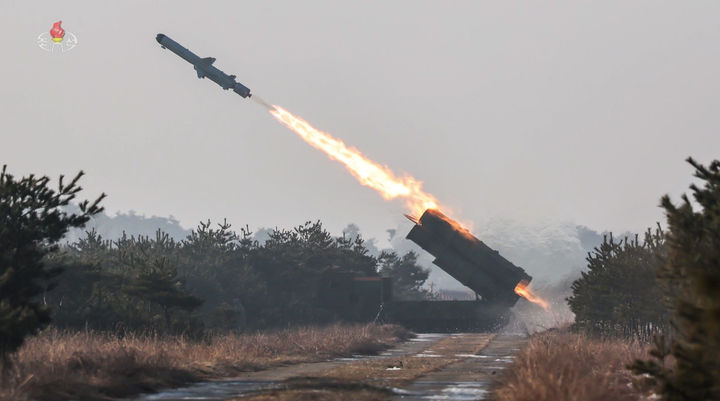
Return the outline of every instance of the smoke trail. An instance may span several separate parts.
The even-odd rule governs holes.
[[[409,175],[397,175],[388,167],[372,160],[362,154],[359,150],[347,145],[342,141],[325,132],[316,129],[307,122],[276,105],[270,104],[259,98],[252,96],[254,100],[267,108],[272,116],[302,138],[305,142],[324,153],[332,159],[339,162],[363,185],[374,189],[385,199],[389,200],[399,198],[404,199],[408,208],[415,217],[422,215],[427,209],[441,209],[438,200],[431,194],[422,190],[422,182]],[[547,308],[547,303],[532,293],[526,283],[520,282],[514,291],[530,301]],[[475,239],[467,228],[455,220],[448,218],[448,223],[461,234]]]
[[[398,198],[404,199],[409,209],[415,216],[420,216],[426,209],[438,209],[439,205],[436,198],[422,189],[422,182],[409,175],[397,175],[388,167],[372,160],[365,156],[359,151],[327,133],[316,129],[307,122],[276,105],[272,105],[270,112],[275,118],[297,134],[310,145],[323,152],[332,159],[341,163],[363,185],[373,188],[384,198],[388,200]]]
[[[265,100],[254,94],[251,97],[251,99],[260,105],[265,107],[269,110],[273,110],[273,106],[267,102]]]

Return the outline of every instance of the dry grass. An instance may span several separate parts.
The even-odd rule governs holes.
[[[316,361],[359,353],[375,353],[407,337],[408,333],[397,325],[336,325],[322,328],[298,328],[266,333],[219,336],[203,342],[190,341],[181,337],[133,336],[120,336],[90,332],[71,333],[49,330],[37,337],[30,339],[17,354],[10,382],[0,389],[0,399],[4,400],[102,400],[150,391],[208,378],[228,377],[241,371],[257,370],[285,364]]]
[[[494,391],[495,398],[499,401],[590,401],[610,400],[620,401],[641,399],[641,393],[631,385],[633,378],[626,365],[638,358],[646,358],[648,349],[640,344],[626,342],[619,340],[603,340],[593,339],[583,335],[560,331],[542,333],[534,336],[525,349],[518,353],[514,362],[501,379]]]

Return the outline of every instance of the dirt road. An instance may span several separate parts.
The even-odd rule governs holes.
[[[189,387],[136,398],[135,401],[182,401],[200,399],[210,401],[243,400],[339,400],[343,399],[366,400],[410,400],[433,399],[464,400],[482,399],[488,390],[493,378],[500,374],[525,341],[520,335],[469,334],[421,334],[416,338],[376,356],[358,356],[323,362],[292,365],[258,372],[249,372],[233,379],[201,383]]]
[[[297,377],[318,376],[325,372],[332,371],[341,366],[366,360],[376,359],[395,358],[419,353],[449,336],[448,334],[419,334],[418,336],[378,355],[356,355],[351,358],[341,358],[324,362],[294,364],[271,369],[254,372],[248,372],[234,378],[198,383],[188,387],[168,390],[155,394],[146,394],[132,399],[136,401],[182,401],[191,400],[224,401],[237,396],[265,389],[278,387],[283,381]]]
[[[394,396],[391,400],[423,400],[432,399],[455,400],[474,400],[483,399],[487,394],[494,380],[502,374],[502,372],[513,359],[513,355],[522,347],[528,339],[524,336],[505,334],[496,335],[480,352],[473,354],[464,354],[462,360],[449,365],[442,369],[429,373],[418,378],[410,385],[396,392],[401,394]],[[478,335],[470,335],[471,339]]]

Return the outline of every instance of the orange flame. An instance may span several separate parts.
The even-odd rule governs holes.
[[[322,151],[332,159],[338,161],[344,165],[350,173],[364,185],[372,188],[379,192],[384,199],[404,198],[413,216],[405,215],[418,224],[417,217],[412,217],[421,215],[428,209],[439,209],[439,203],[433,195],[422,191],[422,182],[410,176],[397,177],[391,169],[367,158],[358,150],[348,146],[342,141],[333,137],[329,134],[316,129],[307,122],[276,105],[270,105],[257,98],[260,103],[268,108],[270,112],[275,118],[297,134],[310,145]],[[514,288],[517,294],[547,309],[548,303],[535,295],[527,288],[527,283],[521,282]],[[451,225],[462,234],[470,238],[477,240],[460,222],[447,218]]]
[[[528,283],[525,281],[521,281],[514,289],[515,293],[521,296],[529,301],[539,305],[544,309],[549,311],[549,306],[548,302],[533,293],[528,287]]]
[[[421,182],[410,176],[398,177],[387,167],[368,159],[358,150],[348,146],[342,141],[333,137],[327,133],[318,130],[302,119],[293,115],[281,107],[273,105],[269,112],[277,119],[297,134],[310,145],[326,153],[330,158],[343,164],[355,178],[359,180],[361,184],[372,188],[379,192],[384,199],[404,198],[408,207],[413,214],[419,216],[427,209],[438,209],[438,201],[434,196],[423,191]]]

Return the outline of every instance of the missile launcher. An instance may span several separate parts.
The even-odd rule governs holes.
[[[498,306],[512,307],[519,297],[514,290],[521,282],[527,285],[532,279],[523,269],[513,264],[462,227],[458,223],[436,210],[427,209],[419,219],[413,220],[416,224],[411,230],[406,237],[424,249],[435,257],[433,263],[464,285],[471,289],[483,300]]]

